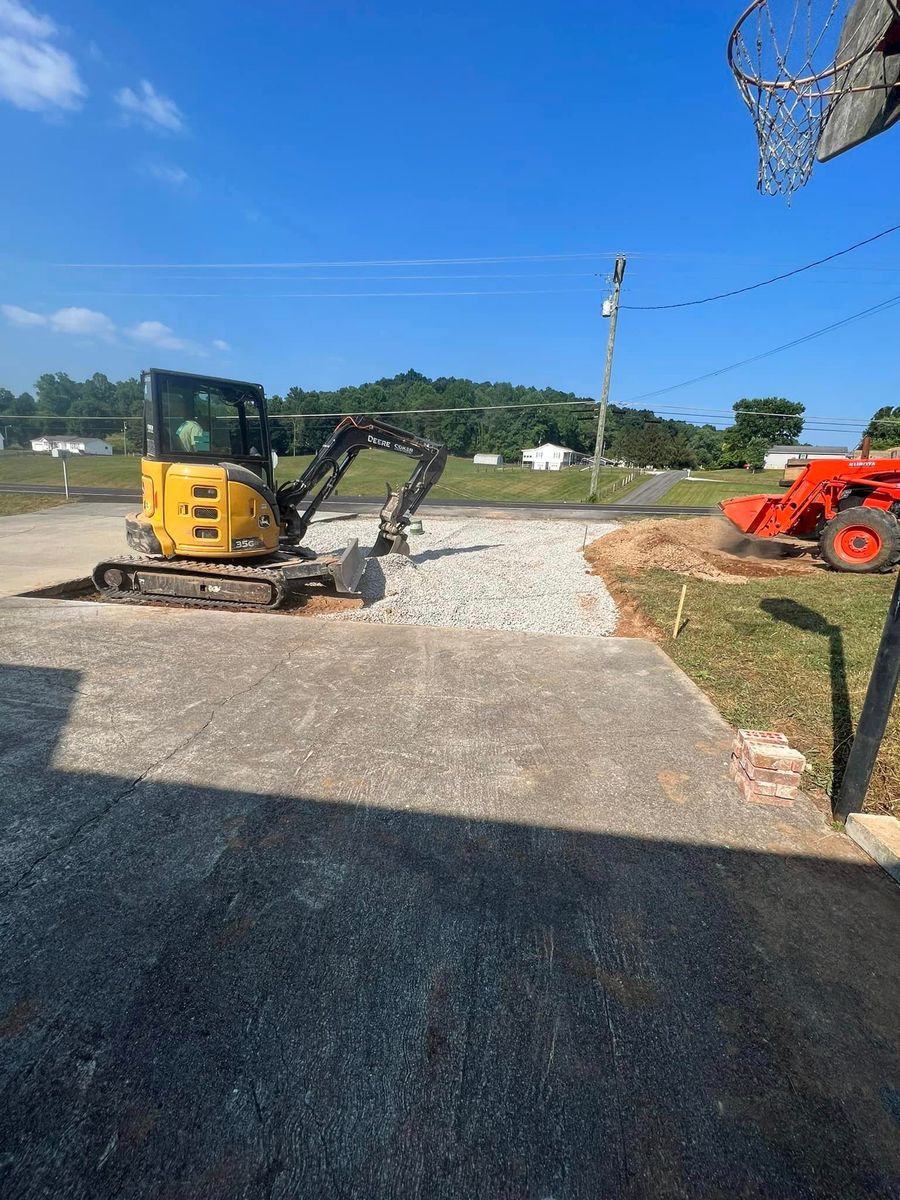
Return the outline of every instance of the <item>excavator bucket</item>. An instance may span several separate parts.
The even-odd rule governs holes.
[[[765,495],[753,495],[720,501],[719,506],[729,520],[743,533],[752,535],[758,531],[779,506],[781,498],[777,496]]]

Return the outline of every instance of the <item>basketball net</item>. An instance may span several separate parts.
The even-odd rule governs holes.
[[[862,69],[868,57],[878,48],[880,36],[864,45],[853,45],[854,38],[839,46],[845,0],[755,0],[739,17],[728,43],[728,61],[755,124],[759,151],[758,189],[766,195],[791,194],[808,181],[816,159],[816,151],[836,97],[855,91],[877,89],[859,86]],[[886,11],[897,14],[900,0],[885,0]]]

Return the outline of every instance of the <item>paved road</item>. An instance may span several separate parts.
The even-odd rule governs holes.
[[[432,499],[423,501],[422,510],[434,511],[437,515],[467,512],[481,516],[507,516],[521,518],[567,518],[582,520],[586,516],[628,513],[647,516],[703,515],[718,512],[715,508],[696,506],[681,506],[676,508],[654,505],[648,502],[631,503],[633,493],[621,500],[608,505],[573,503],[544,504],[519,501],[460,500]],[[383,498],[342,496],[322,503],[322,511],[378,512],[383,504]],[[124,490],[90,487],[74,487],[69,489],[71,496],[115,503],[128,502],[133,505],[141,499],[137,493]],[[63,494],[62,487],[47,485],[0,485],[0,492],[47,494]]]
[[[688,471],[668,471],[654,476],[624,496],[621,503],[631,507],[637,506],[652,505],[661,500],[676,483],[687,477]]]
[[[703,698],[651,643],[338,624],[289,616],[180,612],[18,599],[0,604],[0,762],[4,771],[0,949],[0,1193],[18,1200],[403,1200],[765,1197],[769,1200],[895,1198],[900,1180],[900,1067],[896,1051],[900,911],[896,886],[809,806],[771,811],[746,806],[725,776],[730,733]]]

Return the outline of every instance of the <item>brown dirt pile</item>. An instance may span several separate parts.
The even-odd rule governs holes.
[[[747,579],[806,574],[823,569],[811,556],[809,546],[789,541],[758,540],[744,537],[723,518],[700,517],[691,519],[666,518],[645,520],[626,525],[588,545],[584,553],[595,574],[602,574],[607,568],[633,575],[643,570],[662,569],[701,579],[725,583],[745,583]]]

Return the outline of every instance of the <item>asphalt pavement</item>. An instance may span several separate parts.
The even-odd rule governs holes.
[[[631,507],[656,504],[668,493],[675,484],[686,478],[689,472],[685,471],[666,471],[655,475],[625,495],[616,504],[626,505]]]

